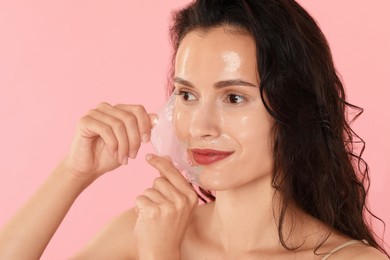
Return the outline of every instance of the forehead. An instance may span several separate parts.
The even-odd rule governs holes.
[[[175,74],[179,76],[190,76],[195,74],[198,76],[206,76],[198,74],[208,74],[221,75],[222,72],[232,74],[236,73],[245,74],[250,77],[256,77],[257,71],[256,46],[252,36],[242,30],[235,29],[230,27],[223,26],[204,30],[194,30],[189,32],[182,40],[177,51],[175,63]]]
[[[180,43],[178,48],[177,55],[178,56],[184,52],[192,51],[190,52],[203,51],[217,52],[230,51],[235,51],[239,53],[244,54],[248,53],[253,54],[255,53],[255,44],[252,36],[248,33],[241,29],[238,29],[234,27],[222,26],[208,29],[196,29],[189,32],[184,36]]]

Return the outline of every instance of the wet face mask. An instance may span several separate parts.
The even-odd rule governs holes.
[[[175,133],[173,122],[173,113],[176,95],[173,93],[169,98],[163,109],[162,109],[157,113],[158,119],[157,123],[154,126],[151,133],[151,142],[154,149],[157,155],[162,156],[169,156],[177,169],[186,175],[187,179],[192,183],[199,186],[200,185],[198,177],[201,171],[201,166],[191,166],[187,154],[187,150],[184,144],[179,141]]]

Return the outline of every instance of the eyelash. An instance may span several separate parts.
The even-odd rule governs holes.
[[[234,104],[241,104],[241,103],[246,101],[246,98],[243,96],[238,94],[232,93],[228,93],[230,94],[227,94],[225,99],[224,100],[230,101],[227,103]],[[230,98],[231,97],[233,96],[238,97],[242,99],[242,101],[240,102],[229,102],[231,101]]]
[[[190,94],[193,95],[195,94],[190,93],[192,92],[181,90],[179,90],[174,93],[174,94],[178,96],[181,96],[183,100],[188,102],[191,101],[193,100],[188,100],[184,99],[184,95]]]
[[[233,93],[229,93],[225,96],[224,101],[228,102],[226,103],[235,104],[241,104],[241,103],[246,101],[247,99],[242,95]],[[180,90],[179,90],[174,93],[174,94],[178,96],[181,96],[182,98],[185,102],[190,102],[195,100],[189,100],[184,98],[185,95],[191,95],[195,96],[194,94],[188,91]],[[234,96],[239,98],[243,101],[239,102],[229,102],[232,100],[230,99],[232,96]]]

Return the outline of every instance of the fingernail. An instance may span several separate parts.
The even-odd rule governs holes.
[[[148,134],[144,134],[142,137],[142,141],[143,143],[147,143],[149,140],[149,135]]]
[[[135,151],[130,154],[130,158],[135,159],[137,155],[137,151]]]
[[[151,121],[152,123],[153,128],[158,122],[158,116],[157,115],[153,115],[153,117]]]
[[[146,160],[150,161],[148,160],[152,159],[153,155],[151,154],[147,154],[146,156]]]
[[[123,158],[122,166],[123,165],[127,165],[128,163],[128,158],[127,157]]]

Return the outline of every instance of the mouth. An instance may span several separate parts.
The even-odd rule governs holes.
[[[235,152],[232,151],[223,151],[208,149],[191,149],[192,157],[195,162],[201,165],[207,165],[223,160]]]

